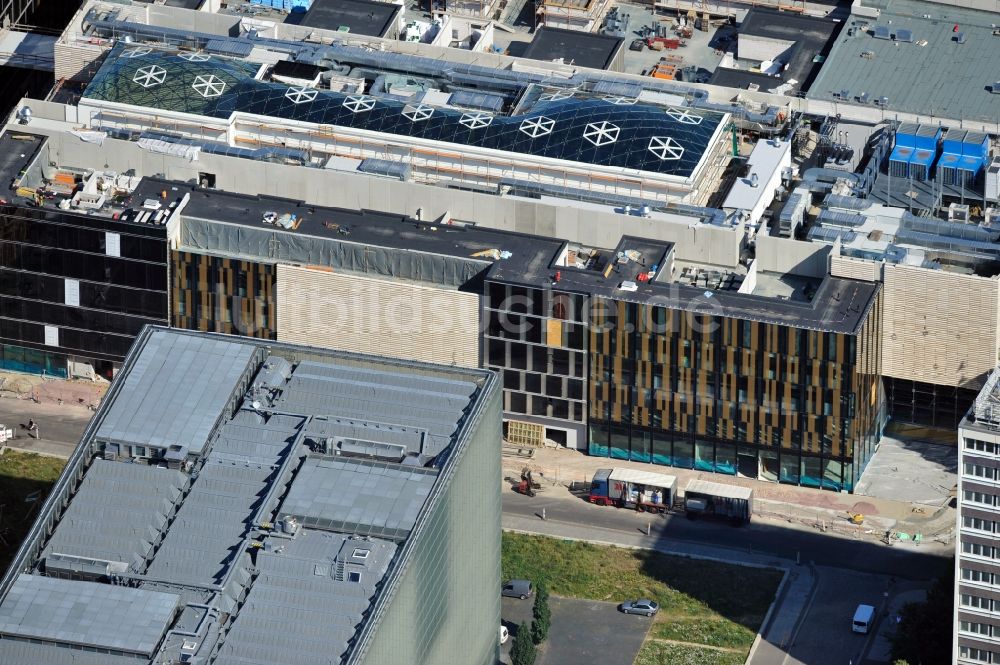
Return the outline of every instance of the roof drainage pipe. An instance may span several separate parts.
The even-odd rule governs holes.
[[[834,184],[839,180],[848,180],[853,191],[857,192],[861,184],[861,178],[858,174],[819,167],[814,167],[804,172],[800,186],[806,187],[811,193],[818,193],[827,194],[831,192]]]
[[[222,39],[220,36],[207,33],[194,32],[124,21],[112,20],[88,19],[87,24],[113,38],[130,37],[143,40],[168,42],[202,49],[209,40]]]

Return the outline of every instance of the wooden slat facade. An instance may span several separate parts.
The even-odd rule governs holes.
[[[174,250],[172,254],[171,276],[172,326],[191,330],[236,334],[265,339],[275,339],[274,324],[275,300],[275,267],[269,264]]]
[[[1000,280],[995,277],[989,278],[901,265],[886,265],[884,282],[885,320],[882,343],[883,369],[888,377],[977,390],[998,361],[998,300],[1000,296]]]
[[[589,413],[592,454],[718,471],[771,478],[850,490],[873,449],[884,413],[878,358],[880,303],[876,304],[858,335],[828,333],[757,322],[713,317],[618,301],[608,301],[592,310]]]

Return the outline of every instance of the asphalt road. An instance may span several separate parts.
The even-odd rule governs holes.
[[[757,520],[745,527],[732,527],[728,523],[705,520],[692,521],[681,515],[653,516],[607,507],[592,505],[581,499],[556,497],[546,497],[544,492],[533,498],[517,494],[505,486],[502,501],[504,513],[526,517],[538,516],[545,509],[547,520],[583,525],[592,525],[627,533],[644,532],[649,524],[652,533],[665,541],[693,543],[733,550],[733,559],[738,560],[740,551],[771,555],[794,561],[813,562],[817,565],[917,580],[931,579],[940,574],[950,557],[950,549],[929,547],[919,550],[887,546],[880,543],[842,538],[817,531],[796,529],[775,520]]]
[[[68,457],[76,446],[93,414],[89,409],[73,405],[39,404],[30,400],[3,398],[0,402],[0,422],[9,429],[13,429],[15,438],[8,445],[15,447]],[[26,425],[30,418],[38,424],[39,440],[30,435],[21,425]]]

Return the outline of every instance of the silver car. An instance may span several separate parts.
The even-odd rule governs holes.
[[[528,580],[518,579],[514,579],[509,581],[502,587],[501,592],[502,596],[518,598],[524,600],[533,594],[533,588],[532,583]]]
[[[659,605],[654,601],[647,599],[634,600],[624,601],[620,607],[621,611],[626,614],[641,614],[650,617],[654,616],[659,610]]]

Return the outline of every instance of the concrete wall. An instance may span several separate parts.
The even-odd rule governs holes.
[[[785,54],[794,46],[795,42],[749,34],[740,34],[738,41],[738,55],[739,59],[759,62],[772,61]]]
[[[275,315],[278,341],[324,347],[404,359],[476,368],[479,364],[479,296],[473,293],[318,269],[278,264],[277,269]]]
[[[603,248],[615,247],[622,234],[677,242],[677,259],[731,267],[737,265],[743,233],[730,229],[704,225],[691,226],[694,218],[681,214],[649,218],[584,207],[576,207],[569,201],[543,201],[485,194],[371,177],[367,175],[283,165],[202,153],[194,163],[178,157],[147,152],[130,142],[107,138],[102,146],[84,142],[66,132],[67,126],[38,120],[29,127],[30,131],[50,135],[50,159],[63,166],[84,165],[122,171],[134,168],[138,173],[161,174],[168,178],[196,182],[199,172],[215,173],[217,189],[238,192],[251,192],[301,200],[320,205],[372,210],[415,216],[419,209],[423,220],[433,220],[447,213],[454,219],[473,222],[486,227],[566,239]],[[48,104],[40,111],[61,121],[64,114],[61,105]]]
[[[756,241],[756,258],[758,269],[767,272],[789,273],[803,276],[821,278],[828,274],[828,263],[831,246],[827,245],[765,235],[758,235]]]
[[[830,273],[834,276],[873,282],[882,282],[882,263],[880,262],[843,256],[831,255],[830,260]]]
[[[886,265],[884,269],[884,318],[882,346],[884,376],[973,389],[978,389],[987,375],[997,364],[998,299],[1000,295],[1000,280],[899,265]]]

